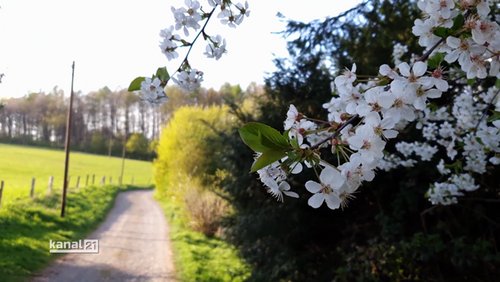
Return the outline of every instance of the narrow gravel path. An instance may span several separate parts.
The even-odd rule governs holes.
[[[71,254],[65,255],[58,259],[50,266],[34,278],[33,281],[62,281],[66,282],[87,281],[175,281],[171,250],[168,235],[168,227],[162,211],[158,204],[153,199],[153,191],[135,191],[123,192],[118,195],[114,206],[103,223],[97,230],[90,235],[87,239],[99,239],[99,254]]]

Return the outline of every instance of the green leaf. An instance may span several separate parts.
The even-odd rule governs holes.
[[[495,85],[496,88],[499,89],[500,89],[500,79],[497,79]]]
[[[268,165],[272,164],[272,163],[281,159],[286,156],[286,152],[284,151],[267,151],[257,158],[253,164],[251,168],[251,172],[255,172],[260,169],[263,168]]]
[[[493,122],[499,120],[500,120],[500,112],[496,111],[493,111],[493,113],[488,119],[489,122]]]
[[[251,122],[244,125],[239,131],[240,136],[244,143],[256,152],[260,152],[263,153],[268,151],[285,150],[291,148],[286,138],[273,128],[267,125],[260,123],[255,122]]]
[[[137,77],[131,82],[128,88],[128,91],[133,92],[131,91],[136,91],[141,89],[141,84],[145,79],[145,77]]]
[[[445,55],[444,53],[439,53],[439,52],[435,54],[428,60],[428,64],[429,68],[434,69],[438,67],[444,59]]]
[[[445,38],[450,34],[450,30],[448,28],[442,27],[436,27],[433,31],[434,35],[439,36],[437,37]]]
[[[462,28],[465,22],[465,19],[463,15],[461,14],[458,15],[458,16],[454,18],[453,22],[453,26],[451,28],[452,31],[457,31]]]
[[[476,79],[469,79],[468,78],[467,83],[469,86],[473,86],[476,82]]]
[[[161,67],[163,68],[158,68],[156,73],[156,77],[158,77],[162,82],[166,83],[170,78],[170,76],[166,68],[167,67]]]

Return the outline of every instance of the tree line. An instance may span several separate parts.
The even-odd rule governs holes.
[[[169,87],[165,90],[170,98],[167,103],[160,105],[152,105],[143,101],[137,93],[129,92],[125,89],[113,91],[107,87],[85,94],[77,91],[74,96],[71,138],[71,147],[80,151],[118,156],[122,154],[124,144],[126,144],[127,153],[129,157],[144,159],[151,159],[154,155],[154,142],[158,137],[162,128],[167,122],[178,107],[185,105],[199,105],[204,106],[222,104],[226,100],[238,99],[242,92],[240,87],[227,84],[221,87],[219,91],[211,89],[201,89],[192,93],[187,93],[176,87]],[[69,97],[60,89],[55,87],[49,92],[34,92],[22,97],[0,99],[0,142],[55,147],[64,147]]]

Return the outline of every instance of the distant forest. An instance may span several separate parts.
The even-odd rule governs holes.
[[[86,94],[79,92],[74,95],[71,140],[71,147],[80,151],[108,155],[121,156],[124,144],[126,144],[127,156],[140,159],[150,159],[154,157],[155,145],[162,127],[166,124],[176,109],[184,105],[198,105],[202,106],[219,105],[239,98],[243,93],[240,87],[224,84],[219,91],[211,89],[201,89],[192,93],[186,93],[176,87],[168,87],[166,91],[170,99],[162,105],[152,105],[142,101],[139,95],[125,90],[112,91],[108,87]],[[53,147],[64,147],[67,114],[69,102],[69,95],[65,95],[64,91],[56,87],[48,93],[42,92],[31,93],[25,96],[17,98],[9,98],[0,100],[0,142]],[[257,85],[251,85],[248,89],[256,89]]]

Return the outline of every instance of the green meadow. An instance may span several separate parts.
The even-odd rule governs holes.
[[[4,180],[4,187],[2,204],[6,204],[17,198],[24,198],[29,197],[31,188],[32,177],[36,179],[35,188],[35,195],[46,195],[50,176],[54,177],[53,189],[57,191],[61,189],[63,183],[64,165],[65,156],[64,151],[60,150],[14,145],[0,144],[0,180]],[[80,177],[80,187],[85,186],[87,178],[90,186],[94,175],[95,185],[98,185],[103,177],[106,177],[106,184],[109,184],[110,177],[113,183],[117,184],[121,171],[122,158],[95,155],[76,152],[70,153],[70,171],[69,169],[70,181],[69,186],[73,188],[76,186],[77,178]],[[152,166],[151,162],[125,159],[123,184],[148,185],[152,183]]]

